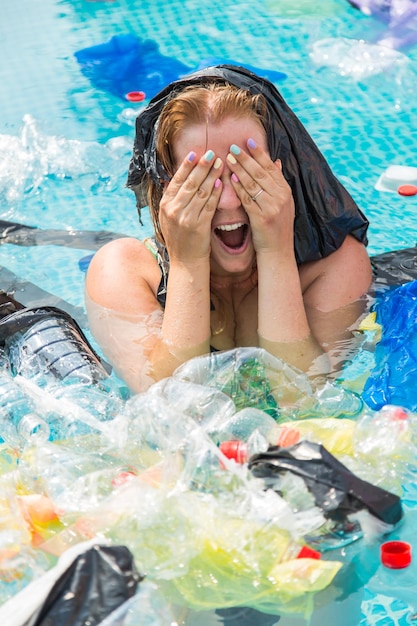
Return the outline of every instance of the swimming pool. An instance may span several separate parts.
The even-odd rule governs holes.
[[[379,56],[376,49],[366,49],[359,40],[372,41],[383,25],[354,9],[344,0],[239,2],[212,0],[209,4],[194,0],[89,2],[85,0],[47,0],[36,6],[29,0],[18,0],[2,8],[2,53],[0,107],[0,148],[3,155],[0,165],[1,218],[45,229],[111,231],[142,237],[152,232],[148,214],[143,214],[144,226],[138,224],[132,193],[125,188],[126,172],[132,145],[135,115],[143,103],[134,104],[91,86],[73,55],[78,50],[108,41],[112,36],[132,33],[141,38],[155,40],[162,55],[179,60],[192,69],[209,56],[281,71],[288,76],[277,86],[306,126],[336,173],[371,221],[369,250],[371,254],[414,245],[417,239],[416,199],[375,190],[375,182],[390,164],[417,166],[414,145],[417,105],[415,95],[417,46],[387,60]],[[17,246],[3,243],[0,247],[0,264],[11,273],[42,288],[76,307],[83,321],[83,276],[78,260],[92,251],[63,245]],[[136,84],[133,88],[146,90],[146,86]],[[388,64],[383,72],[377,70],[382,64]]]
[[[288,78],[279,84],[280,90],[307,127],[335,171],[370,219],[370,254],[410,246],[417,240],[417,223],[414,217],[416,200],[374,190],[374,183],[390,164],[415,165],[413,134],[416,127],[414,89],[416,48],[392,62],[384,72],[376,72],[368,53],[352,46],[356,39],[377,33],[382,25],[352,8],[345,0],[317,3],[301,2],[302,18],[290,2],[241,3],[213,1],[209,8],[197,1],[160,3],[121,0],[114,2],[61,1],[48,0],[36,9],[29,0],[21,0],[3,8],[2,31],[3,64],[0,73],[2,79],[0,137],[7,159],[3,161],[0,188],[3,218],[43,228],[109,230],[143,237],[151,231],[147,214],[142,229],[137,222],[131,193],[125,189],[126,165],[130,156],[135,112],[144,104],[133,105],[96,88],[81,73],[74,52],[107,41],[114,35],[128,33],[156,41],[162,54],[193,68],[209,56],[286,72]],[[78,266],[79,252],[62,247],[58,250],[32,247],[21,248],[5,245],[0,248],[0,264],[72,302],[82,306],[83,296]],[[328,38],[330,42],[322,44],[332,60],[338,56],[348,69],[325,66],[323,60],[312,61],[314,46]],[[370,75],[357,80],[351,72],[368,62]],[[335,42],[351,43],[351,48],[335,49]],[[56,262],[50,263],[51,254],[56,255]]]

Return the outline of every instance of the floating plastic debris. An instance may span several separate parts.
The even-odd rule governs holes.
[[[410,64],[410,59],[400,52],[378,45],[359,40],[340,37],[341,38],[325,38],[314,43],[310,55],[313,62],[320,67],[327,67],[336,70],[339,74],[359,81],[394,67],[402,67]]]

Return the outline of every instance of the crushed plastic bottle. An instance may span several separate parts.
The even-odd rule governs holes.
[[[256,429],[246,441],[236,440],[230,440],[224,441],[219,445],[220,450],[227,458],[235,460],[238,464],[243,464],[248,462],[252,455],[266,451],[272,443]],[[293,445],[299,441],[300,435],[298,431],[294,428],[283,427],[281,430],[277,439],[273,444],[281,447],[285,447]]]
[[[106,378],[108,374],[97,356],[89,345],[80,327],[67,313],[54,307],[41,307],[33,309],[23,308],[1,319],[0,324],[0,339],[4,344],[10,363],[13,374],[36,380],[42,386],[50,381],[62,381],[71,380],[87,384],[94,384]]]
[[[219,446],[221,451],[227,458],[232,459],[241,464],[246,463],[253,454],[266,451],[270,445],[289,446],[299,441],[300,434],[296,427],[286,426],[282,427],[268,414],[263,411],[253,408],[246,408],[236,413],[223,423],[221,429],[208,433]]]
[[[15,381],[5,369],[0,372],[0,437],[12,447],[21,448],[27,444],[40,444],[47,440],[50,432],[49,427],[45,419],[38,414],[31,399],[26,395]]]
[[[417,473],[417,421],[415,415],[403,407],[391,405],[386,405],[376,412],[370,411],[365,412],[356,423],[353,434],[354,455],[357,462],[357,470],[361,477],[398,494],[402,494],[404,484],[415,484]]]
[[[267,440],[271,443],[275,443],[278,437],[279,431],[279,427],[276,421],[267,413],[259,409],[247,407],[235,413],[219,424],[209,425],[206,431],[211,437],[216,444],[229,439],[237,439],[243,441],[247,441],[252,434],[257,431]]]
[[[94,351],[77,322],[65,311],[50,306],[27,308],[8,294],[3,294],[0,316],[0,340],[5,368],[13,376],[15,392],[25,396],[34,411],[24,409],[26,414],[21,423],[19,436],[27,439],[35,434],[46,433],[44,439],[65,439],[90,433],[103,433],[103,422],[114,420],[129,392],[115,377],[110,375],[110,370]],[[10,394],[4,397],[4,411],[8,412],[7,401],[14,402]],[[6,430],[9,422],[5,418]],[[38,418],[42,415],[43,422]]]

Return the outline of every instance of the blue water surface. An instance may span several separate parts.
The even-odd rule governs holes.
[[[138,222],[133,195],[124,185],[133,141],[135,117],[148,100],[148,84],[132,84],[132,89],[145,92],[145,101],[134,104],[119,94],[93,84],[76,59],[77,51],[108,42],[112,37],[129,34],[154,44],[157,54],[193,70],[210,56],[283,73],[287,76],[276,85],[307,128],[335,172],[370,220],[369,253],[373,254],[413,246],[417,240],[417,198],[376,190],[374,184],[391,164],[417,166],[415,143],[417,120],[416,77],[417,45],[393,51],[365,45],[374,43],[386,26],[355,9],[346,0],[271,0],[261,1],[211,0],[117,0],[113,1],[61,0],[15,0],[2,5],[0,48],[0,218],[46,229],[112,231],[143,238],[152,232],[149,216],[144,210],[142,227]],[[92,250],[53,245],[24,246],[0,245],[0,265],[16,276],[30,282],[83,309],[83,276],[78,261]],[[361,599],[360,626],[401,626],[409,620],[408,608],[387,601],[379,606],[370,592]],[[324,615],[325,624],[333,617]]]

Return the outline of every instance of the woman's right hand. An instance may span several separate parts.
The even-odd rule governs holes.
[[[203,259],[209,259],[210,253],[211,223],[221,195],[222,184],[220,179],[223,168],[223,163],[220,158],[216,158],[213,150],[209,150],[198,160],[195,152],[190,152],[184,160],[171,180],[166,186],[160,203],[159,218],[161,229],[171,262],[177,260],[183,263],[188,263]]]

